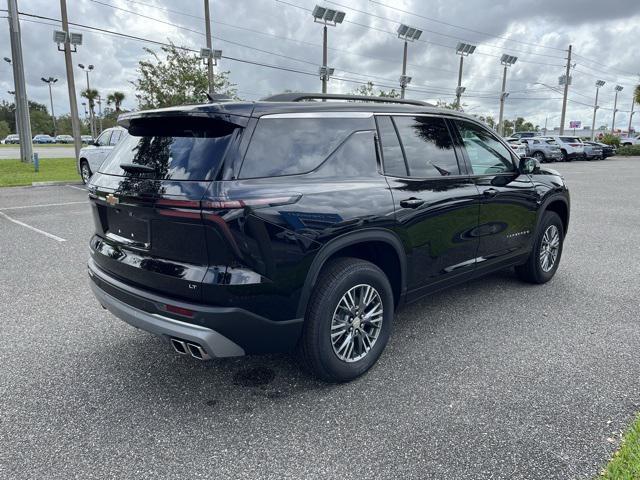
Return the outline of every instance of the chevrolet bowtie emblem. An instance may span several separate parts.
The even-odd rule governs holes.
[[[112,194],[108,194],[106,197],[106,201],[108,204],[113,206],[114,205],[118,203],[119,201],[118,197],[117,197]]]

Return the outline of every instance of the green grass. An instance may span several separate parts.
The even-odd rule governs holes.
[[[29,185],[33,182],[54,181],[79,181],[80,177],[76,170],[75,159],[73,158],[40,159],[40,171],[36,173],[32,163],[23,163],[18,160],[0,160],[0,187],[12,186]]]
[[[640,413],[624,436],[621,445],[601,474],[600,478],[608,480],[636,480],[640,479]]]

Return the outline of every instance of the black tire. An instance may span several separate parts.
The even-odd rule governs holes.
[[[337,383],[350,381],[360,376],[373,366],[383,352],[390,336],[394,314],[394,302],[392,290],[388,279],[382,270],[372,263],[360,259],[346,257],[332,260],[323,268],[310,300],[298,349],[308,369],[316,376],[324,381]],[[382,320],[376,340],[362,358],[349,362],[339,358],[332,343],[331,336],[332,321],[342,298],[353,288],[361,285],[369,285],[377,291],[382,307]],[[364,345],[364,341],[360,340],[360,345]]]
[[[87,184],[92,174],[90,167],[87,161],[85,160],[81,160],[80,165],[80,173],[83,184]]]
[[[533,154],[533,157],[537,159],[540,163],[544,163],[547,161],[545,156],[543,152],[539,151],[538,151]]]
[[[532,250],[529,257],[526,262],[522,265],[515,267],[516,274],[522,280],[530,283],[541,284],[548,282],[555,274],[558,268],[562,255],[564,236],[564,229],[563,224],[559,216],[554,212],[548,211],[543,213],[543,217],[537,231]],[[543,268],[541,257],[541,251],[543,247],[543,240],[546,232],[552,227],[556,228],[559,235],[559,243],[556,257],[551,268],[547,270]]]
[[[561,150],[562,157],[562,161],[565,162],[571,161],[568,158],[568,156],[566,150]]]

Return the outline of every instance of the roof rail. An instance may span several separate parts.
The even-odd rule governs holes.
[[[390,103],[432,107],[434,105],[418,100],[411,100],[388,97],[366,96],[347,94],[333,94],[311,93],[282,93],[261,99],[262,101],[271,102],[299,102],[307,100],[343,100],[369,102]]]

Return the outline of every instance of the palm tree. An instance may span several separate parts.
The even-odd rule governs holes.
[[[95,139],[96,135],[94,120],[94,111],[95,101],[99,95],[98,91],[95,89],[86,89],[81,92],[81,96],[88,100],[91,126],[92,135]]]
[[[107,98],[107,104],[109,104],[113,103],[115,108],[116,113],[119,113],[122,102],[125,98],[125,94],[122,92],[118,91],[114,91],[114,92],[108,95]]]

